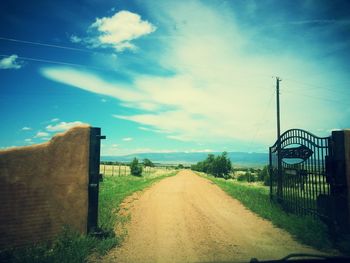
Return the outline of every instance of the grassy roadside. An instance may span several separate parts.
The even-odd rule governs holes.
[[[147,175],[140,177],[129,176],[113,177],[107,176],[100,184],[99,207],[99,226],[107,233],[105,237],[101,239],[90,236],[80,235],[71,229],[65,228],[57,239],[52,242],[38,245],[26,248],[9,251],[5,254],[0,254],[0,262],[26,262],[30,263],[63,262],[86,262],[87,258],[93,254],[97,256],[104,255],[112,248],[120,244],[124,237],[123,235],[115,236],[113,228],[119,222],[124,222],[128,219],[117,215],[119,205],[124,199],[135,192],[140,191],[153,184],[167,177],[175,175],[178,171],[169,171],[151,175]]]
[[[268,187],[255,184],[244,183],[231,180],[226,180],[221,178],[217,178],[201,173],[195,172],[199,175],[213,182],[231,196],[238,200],[246,207],[258,215],[272,222],[274,225],[287,231],[299,241],[304,244],[311,246],[324,251],[331,251],[333,247],[328,235],[328,231],[327,226],[320,221],[316,220],[311,217],[302,217],[284,212],[282,209],[270,202]]]

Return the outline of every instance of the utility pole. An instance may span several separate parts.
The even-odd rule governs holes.
[[[279,82],[281,81],[279,77],[276,77],[276,96],[277,112],[277,138],[279,141],[280,133],[280,108],[279,93],[280,95],[279,90]]]
[[[282,165],[281,150],[280,131],[280,105],[279,94],[280,96],[279,88],[279,84],[281,80],[279,77],[276,77],[276,96],[277,116],[277,159],[278,163],[277,172],[278,170],[277,177],[277,197],[278,201],[282,201],[282,194],[283,196],[282,187]]]

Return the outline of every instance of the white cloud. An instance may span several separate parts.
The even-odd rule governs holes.
[[[117,83],[108,82],[104,80],[100,77],[96,75],[89,72],[79,70],[66,67],[49,67],[41,69],[41,74],[46,77],[52,80],[63,83],[85,90],[95,93],[109,96],[130,102],[135,101],[141,101],[145,98],[143,95],[129,89],[121,84]]]
[[[37,134],[33,137],[36,138],[40,138],[49,136],[49,133],[45,132],[42,132],[41,131],[37,132]]]
[[[81,38],[75,35],[71,35],[70,40],[72,43],[79,43],[83,40]]]
[[[17,147],[18,147],[20,146],[13,145],[12,146],[8,146],[0,147],[0,149],[9,149]]]
[[[120,146],[117,144],[112,144],[113,149],[114,148],[118,148]]]
[[[32,130],[32,128],[26,126],[21,129],[21,130],[26,131]]]
[[[185,151],[185,153],[205,153],[216,152],[210,149],[192,149],[188,151]]]
[[[130,137],[126,137],[126,138],[121,139],[124,141],[132,141],[134,139]]]
[[[141,126],[137,128],[144,131],[146,131],[158,133],[171,133],[168,131],[164,131],[157,129],[153,129],[146,127]],[[114,117],[119,118],[119,116],[117,115],[113,115]]]
[[[185,137],[187,136],[177,135],[167,135],[166,137],[169,139],[180,141],[185,141],[183,142],[190,141],[191,141],[191,138]]]
[[[157,54],[157,60],[164,68],[171,69],[174,74],[166,76],[139,75],[133,74],[131,84],[123,84],[105,80],[99,75],[76,69],[58,67],[41,69],[42,74],[47,78],[95,93],[117,98],[123,106],[144,110],[145,113],[129,115],[114,115],[114,117],[135,122],[148,128],[139,128],[144,130],[150,129],[165,133],[170,139],[186,141],[206,142],[233,141],[238,140],[248,143],[254,141],[271,145],[275,137],[274,86],[276,81],[270,77],[276,75],[300,79],[308,79],[313,75],[317,75],[317,81],[321,83],[333,78],[332,72],[295,54],[280,53],[249,52],[250,45],[259,46],[259,43],[249,43],[252,32],[247,32],[239,28],[234,16],[225,11],[206,6],[203,2],[190,2],[185,4],[175,1],[165,8],[152,2],[154,12],[151,17],[162,17],[169,29],[176,25],[176,34],[159,40],[165,48]],[[333,108],[319,101],[310,102],[310,96],[294,96],[286,91],[296,88],[296,84],[284,78],[281,88],[281,102],[283,106],[282,122],[283,130],[294,127],[301,127],[310,130],[318,123],[334,123],[334,116],[340,115]],[[96,20],[94,28],[100,26],[106,30],[114,31],[114,22],[107,19]],[[314,125],[307,116],[318,116]],[[314,89],[304,91],[312,96]],[[323,96],[323,91],[318,91],[318,95]]]
[[[165,149],[145,148],[124,148],[109,146],[105,146],[101,148],[101,155],[104,156],[109,156],[107,155],[114,156],[119,156],[131,154],[140,153],[169,153],[184,152],[183,150],[173,149]],[[193,149],[185,152],[214,152],[209,149],[206,149],[200,150]]]
[[[64,131],[69,129],[75,126],[77,126],[83,124],[81,121],[76,121],[72,122],[61,122],[57,124],[52,125],[48,125],[46,128],[47,131],[51,132]]]
[[[32,142],[32,139],[30,138],[23,140],[28,143]]]
[[[112,47],[118,51],[122,51],[126,49],[135,49],[136,47],[131,41],[140,37],[151,33],[155,31],[156,27],[149,22],[141,19],[140,15],[127,11],[123,10],[114,14],[113,16],[109,17],[97,18],[95,22],[89,27],[92,29],[96,29],[99,33],[97,39],[93,40],[93,45],[101,47],[107,46]]]
[[[55,122],[59,121],[59,118],[54,118],[49,121],[51,122]]]
[[[0,60],[0,69],[20,69],[22,66],[20,62],[19,63],[17,59],[19,55],[13,54]]]
[[[138,129],[146,131],[152,131],[152,129],[145,127],[141,126],[139,127],[138,128]]]

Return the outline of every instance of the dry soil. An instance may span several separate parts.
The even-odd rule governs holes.
[[[177,175],[163,180],[145,191],[137,198],[133,197],[130,209],[131,219],[128,225],[128,235],[122,246],[114,249],[101,260],[105,262],[216,262],[221,261],[248,262],[253,256],[259,259],[277,259],[292,253],[321,253],[311,248],[300,244],[286,232],[273,226],[270,222],[259,217],[245,208],[240,202],[232,198],[211,182],[194,174],[190,171],[182,171]]]

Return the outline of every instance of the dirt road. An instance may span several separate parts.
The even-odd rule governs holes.
[[[139,199],[132,202],[131,215],[131,220],[128,226],[128,236],[122,246],[111,251],[102,261],[107,262],[182,262],[243,261],[247,262],[253,257],[260,259],[275,259],[280,258],[290,253],[302,252],[307,253],[317,253],[317,251],[298,243],[286,232],[276,228],[268,221],[260,218],[248,210],[236,200],[230,197],[218,187],[209,181],[202,178],[189,171],[181,171],[178,175],[163,180],[147,190],[139,196]]]

